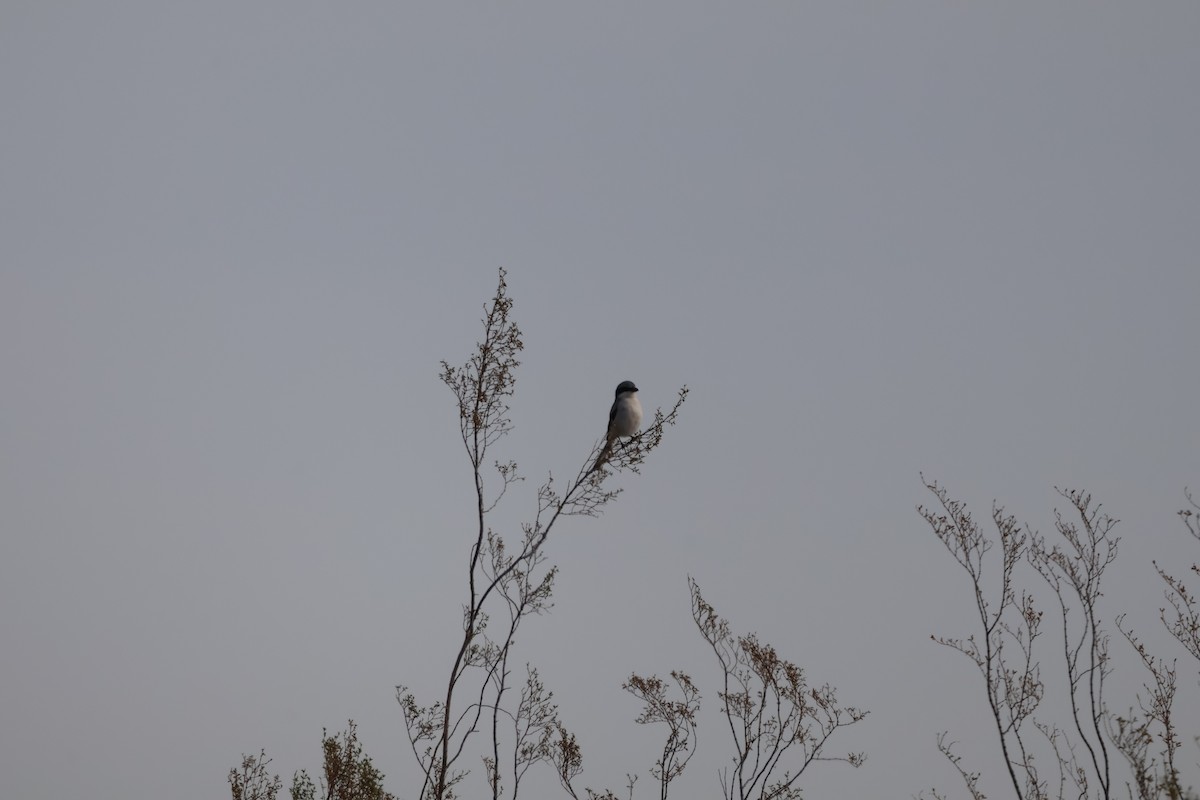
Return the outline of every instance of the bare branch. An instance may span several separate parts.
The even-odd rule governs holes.
[[[1028,535],[1022,532],[1014,517],[1004,514],[1002,507],[993,505],[992,517],[1001,545],[1000,584],[996,599],[989,601],[984,588],[985,555],[992,549],[992,543],[975,522],[964,503],[951,499],[947,491],[936,482],[924,481],[926,487],[938,501],[938,511],[918,505],[918,512],[969,577],[982,633],[978,639],[973,634],[964,639],[930,636],[933,641],[961,652],[973,662],[983,678],[989,707],[1011,783],[1017,799],[1041,797],[1043,785],[1025,741],[1024,723],[1031,719],[1045,693],[1034,651],[1042,613],[1036,609],[1032,597],[1023,593],[1018,606],[1014,585],[1014,569],[1027,552]],[[957,767],[965,780],[974,774],[967,787],[973,792],[978,775],[964,771],[943,735],[939,739],[939,750]],[[1022,653],[1015,667],[1004,648],[1013,642]],[[1016,624],[1006,623],[1006,614],[1015,609],[1018,615]]]
[[[515,800],[524,771],[539,759],[554,763],[565,789],[581,765],[579,749],[558,722],[556,710],[535,671],[527,667],[527,680],[514,709],[510,697],[510,657],[521,620],[549,611],[557,568],[547,565],[543,549],[558,519],[571,516],[597,516],[621,491],[602,487],[606,476],[624,470],[636,473],[648,454],[661,444],[665,426],[674,425],[688,389],[684,387],[670,412],[656,411],[653,424],[621,445],[604,470],[587,469],[597,453],[593,452],[566,486],[557,485],[552,475],[537,489],[534,521],[522,525],[519,546],[508,547],[503,536],[489,529],[486,519],[513,485],[522,480],[515,462],[490,459],[490,450],[512,431],[509,406],[524,345],[520,330],[510,317],[513,303],[507,292],[506,273],[501,268],[496,293],[484,308],[483,337],[466,363],[456,368],[442,361],[440,377],[456,398],[463,445],[472,469],[475,496],[476,524],[467,564],[467,595],[463,605],[462,636],[447,676],[443,700],[423,707],[406,688],[396,689],[414,755],[424,775],[420,800],[451,800],[455,784],[468,773],[460,766],[474,735],[483,728],[490,739],[481,758],[492,800],[498,800],[509,786]],[[483,464],[493,463],[500,484],[490,489],[485,485]],[[493,640],[489,625],[492,617],[502,621]]]
[[[719,772],[725,798],[743,800],[754,797],[788,800],[801,796],[796,784],[803,773],[814,761],[843,761],[857,767],[866,759],[863,753],[832,756],[826,754],[826,745],[837,730],[860,722],[868,712],[839,704],[834,688],[828,685],[809,687],[803,669],[778,656],[773,646],[760,642],[754,634],[734,638],[726,621],[705,601],[696,582],[689,578],[694,621],[703,638],[708,642],[722,670],[724,689],[718,693],[734,747],[731,769]],[[793,767],[784,766],[786,755]]]
[[[231,769],[228,775],[232,800],[274,800],[283,784],[278,774],[271,776],[268,772],[268,765],[273,761],[265,756],[265,750],[260,750],[260,754],[256,756],[243,755],[240,769]]]
[[[695,751],[697,735],[697,714],[700,707],[699,692],[688,675],[674,670],[671,674],[681,699],[673,700],[668,697],[668,683],[655,675],[646,678],[633,674],[621,687],[644,703],[643,712],[634,720],[641,725],[664,723],[669,730],[661,754],[650,773],[660,781],[660,800],[666,800],[671,782],[683,772]]]

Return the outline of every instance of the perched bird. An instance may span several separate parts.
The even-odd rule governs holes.
[[[610,410],[605,443],[591,471],[597,470],[610,456],[614,441],[620,437],[632,436],[638,431],[642,421],[643,413],[637,393],[638,389],[632,381],[623,381],[616,388],[614,401]]]

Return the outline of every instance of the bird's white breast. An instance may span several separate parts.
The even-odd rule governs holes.
[[[643,414],[636,392],[631,392],[621,396],[618,401],[611,432],[613,436],[630,436],[637,432],[640,426]]]

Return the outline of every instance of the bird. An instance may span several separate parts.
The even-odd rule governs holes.
[[[643,415],[641,405],[637,394],[638,388],[632,381],[626,380],[618,384],[615,391],[615,398],[610,410],[605,444],[590,471],[596,471],[609,458],[614,441],[621,437],[633,436],[639,430]]]

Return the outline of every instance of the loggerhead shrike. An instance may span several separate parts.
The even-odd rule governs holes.
[[[595,472],[610,456],[613,443],[618,437],[627,437],[636,434],[642,421],[643,413],[637,393],[638,389],[632,381],[623,381],[616,387],[614,402],[610,411],[605,443],[592,469]]]

